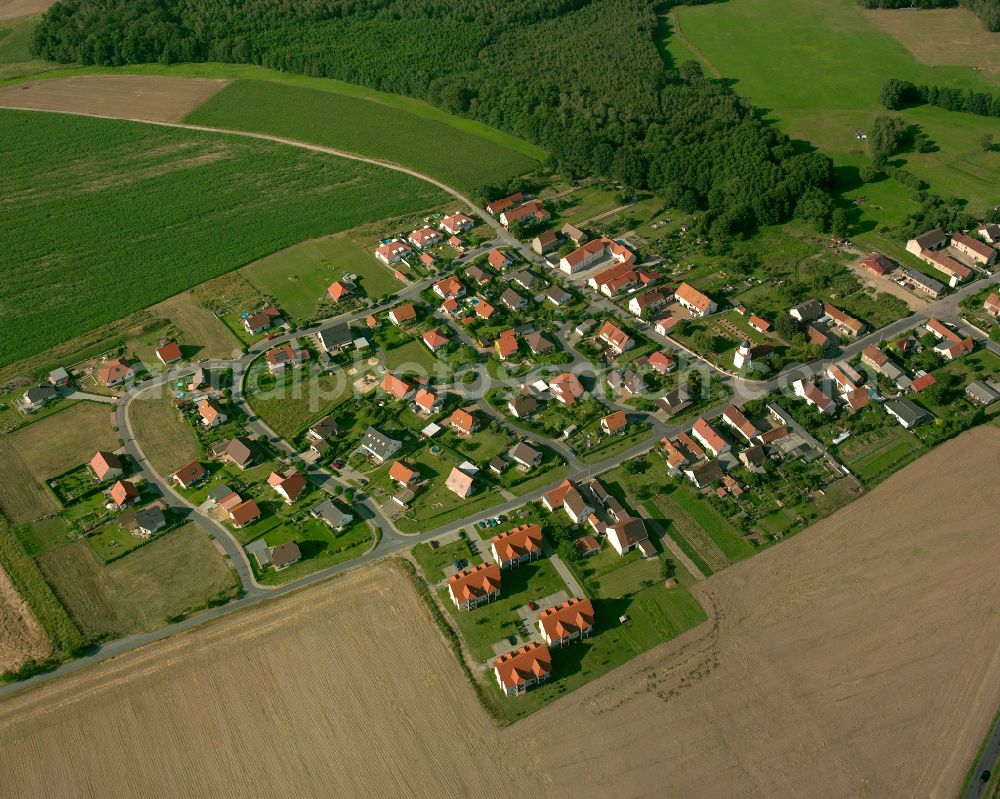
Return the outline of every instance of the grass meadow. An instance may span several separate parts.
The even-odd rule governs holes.
[[[142,124],[0,110],[0,195],[4,196],[5,256],[0,275],[4,287],[7,334],[0,342],[0,365],[17,361],[292,244],[368,222],[432,206],[442,200],[443,194],[422,181],[375,167],[263,142],[158,128]]]
[[[751,100],[793,138],[808,142],[834,158],[849,199],[864,198],[865,229],[898,223],[914,207],[910,190],[893,181],[858,186],[857,169],[870,159],[863,143],[854,138],[855,128],[867,129],[882,110],[877,100],[885,78],[898,77],[922,83],[997,92],[1000,75],[980,72],[966,66],[920,63],[906,47],[883,29],[852,0],[822,0],[796,5],[793,14],[782,0],[728,0],[722,3],[677,8],[680,31],[672,27],[664,44],[677,62],[698,53],[708,72],[717,71],[734,82],[735,91]],[[917,126],[937,144],[937,152],[922,153],[908,152],[896,158],[903,167],[929,183],[933,192],[967,198],[975,208],[996,202],[995,187],[1000,176],[1000,152],[984,153],[978,143],[985,132],[1000,136],[1000,120],[923,106],[899,112],[906,121]],[[901,11],[884,13],[916,14],[921,12]]]
[[[416,116],[364,98],[310,88],[291,86],[256,80],[237,80],[190,114],[185,121],[198,124],[268,133],[335,147],[411,167],[464,190],[532,171],[539,165],[537,160],[496,141],[472,134],[436,120]]]
[[[357,276],[356,284],[363,294],[373,299],[380,299],[397,291],[402,286],[389,270],[375,259],[372,253],[365,250],[345,235],[337,235],[300,243],[241,269],[242,275],[261,292],[274,298],[285,312],[296,319],[310,319],[315,315],[331,283],[349,273]]]

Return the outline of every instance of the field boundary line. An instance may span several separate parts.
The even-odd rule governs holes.
[[[704,65],[708,67],[709,71],[717,80],[723,77],[721,72],[707,56],[689,39],[685,35],[681,27],[678,12],[678,7],[674,6],[669,13],[669,17],[673,27],[673,34],[683,43],[688,47],[695,56],[701,60]]]

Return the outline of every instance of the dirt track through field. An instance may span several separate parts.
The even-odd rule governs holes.
[[[96,797],[291,795],[355,796],[490,796],[543,791],[553,797],[933,797],[953,797],[1000,700],[1000,592],[995,565],[999,560],[1000,429],[987,426],[946,444],[809,531],[697,584],[711,620],[514,726],[498,732],[486,718],[412,588],[395,567],[384,563],[248,610],[52,682],[0,704],[0,795],[14,799],[71,793]]]
[[[519,736],[538,747],[536,767],[547,771],[550,786],[568,786],[578,779],[576,796],[665,796],[953,797],[1000,702],[1000,531],[996,522],[1000,507],[1000,429],[985,426],[930,453],[859,500],[790,541],[713,576],[693,588],[714,619],[527,720]],[[601,753],[600,767],[587,768],[578,741]]]
[[[42,660],[51,653],[51,647],[48,639],[34,615],[17,592],[6,572],[0,567],[0,672],[16,669],[30,659]]]
[[[177,122],[228,84],[229,80],[159,76],[105,75],[83,75],[51,80],[32,81],[0,88],[0,106],[100,115],[158,122]]]

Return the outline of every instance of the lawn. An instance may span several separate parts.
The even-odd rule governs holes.
[[[6,205],[4,224],[8,234],[0,276],[5,288],[7,334],[0,343],[0,364],[24,358],[152,304],[199,283],[298,242],[388,217],[440,204],[443,194],[421,180],[372,166],[266,142],[117,121],[3,110],[0,119]]]
[[[33,558],[58,547],[78,540],[78,535],[59,515],[22,525],[15,528],[15,533],[26,553]]]
[[[404,344],[384,351],[386,368],[391,371],[402,373],[416,373],[422,376],[428,376],[444,368],[442,362],[421,342],[414,339]]]
[[[41,570],[86,636],[97,638],[116,637],[159,627],[171,620],[205,606],[228,600],[238,593],[239,585],[234,572],[215,548],[209,535],[193,523],[189,523],[110,564],[104,565],[85,542],[77,542],[48,552],[37,558]]]
[[[366,98],[257,80],[236,80],[188,116],[186,121],[199,124],[269,133],[337,148],[408,166],[466,191],[532,171],[539,166],[538,156],[531,158],[499,142],[424,116],[417,116]]]
[[[443,580],[445,576],[443,570],[445,566],[453,565],[456,560],[463,559],[473,566],[482,562],[482,558],[471,551],[467,538],[460,538],[453,542],[433,548],[427,543],[417,544],[410,552],[423,571],[425,579],[433,585]]]
[[[293,319],[308,320],[315,316],[330,284],[349,273],[357,276],[356,284],[365,295],[373,299],[378,299],[394,293],[400,288],[400,284],[388,269],[375,260],[371,252],[367,252],[345,235],[337,235],[303,242],[269,256],[245,267],[240,273],[261,292],[274,298],[282,309]]]
[[[160,315],[169,321],[186,357],[230,359],[239,348],[239,344],[230,331],[198,298],[193,292],[183,292],[149,309],[151,313]]]
[[[282,584],[332,566],[361,556],[372,547],[372,529],[367,522],[358,520],[343,531],[335,531],[321,521],[309,518],[298,522],[285,524],[269,531],[263,536],[269,548],[295,539],[303,556],[301,560],[280,571],[269,570],[258,576],[262,583],[269,584]],[[305,506],[314,504],[318,501],[314,499]],[[251,561],[256,565],[255,559],[251,557]]]
[[[445,486],[445,481],[453,466],[460,462],[459,458],[449,450],[443,448],[439,453],[432,452],[430,447],[425,447],[412,460],[417,469],[427,481],[426,485],[420,490],[407,512],[395,520],[397,527],[405,533],[421,532],[488,508],[500,502],[501,498],[497,492],[486,487],[482,480],[476,480],[474,493],[468,498],[461,498]]]
[[[439,590],[438,595],[448,610],[473,658],[477,660],[486,660],[494,657],[492,646],[511,635],[519,635],[516,626],[518,608],[560,591],[568,592],[567,587],[548,559],[541,559],[512,569],[502,570],[500,596],[498,600],[469,611],[459,611],[449,597],[446,587]]]
[[[291,439],[315,421],[328,414],[351,395],[353,389],[350,381],[341,369],[333,372],[303,377],[293,376],[288,384],[279,383],[277,388],[270,388],[258,394],[248,393],[248,400],[252,409],[281,437]]]
[[[885,78],[898,77],[921,83],[988,91],[1000,85],[997,74],[966,67],[920,64],[900,42],[874,24],[855,0],[820,0],[796,6],[793,14],[782,0],[730,0],[722,3],[677,8],[682,35],[670,35],[665,44],[677,60],[691,57],[684,37],[726,78],[735,79],[734,90],[767,112],[794,139],[806,140],[834,158],[842,176],[853,181],[857,168],[869,159],[853,132],[858,128],[867,129],[880,110],[877,100]],[[984,133],[1000,134],[999,120],[925,107],[900,112],[905,121],[918,126],[939,146],[938,152],[902,154],[903,167],[928,182],[935,193],[967,198],[976,206],[995,203],[995,186],[1000,176],[1000,152],[985,153],[978,144]],[[864,197],[865,230],[896,223],[914,206],[910,190],[891,180],[850,189],[848,198]],[[880,237],[872,232],[872,243]]]

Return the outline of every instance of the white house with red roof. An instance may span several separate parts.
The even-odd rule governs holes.
[[[407,322],[413,321],[416,317],[416,312],[414,307],[411,303],[407,303],[398,306],[390,311],[388,315],[390,320],[394,325],[399,326]]]
[[[422,336],[422,341],[433,353],[445,346],[449,343],[449,339],[442,334],[437,329],[433,329],[425,332]]]
[[[197,411],[201,419],[202,425],[209,428],[216,427],[227,422],[227,415],[210,400],[206,398],[201,401],[197,407]]]
[[[444,240],[444,236],[437,230],[426,224],[424,227],[414,231],[409,235],[408,239],[411,244],[421,249],[425,249],[440,243]]]
[[[692,434],[713,456],[717,457],[724,452],[728,452],[731,448],[730,444],[722,437],[708,421],[700,416],[695,422],[692,428]]]
[[[265,358],[270,374],[280,373],[290,366],[300,369],[309,359],[309,354],[307,350],[294,347],[292,343],[269,349],[265,354]]]
[[[547,646],[543,644],[532,642],[499,657],[493,663],[494,673],[499,686],[506,695],[513,696],[525,693],[528,689],[548,679],[552,668],[551,655]]]
[[[285,503],[291,505],[299,498],[306,486],[306,479],[302,473],[294,469],[284,475],[277,472],[272,472],[267,479],[267,483],[284,499]]]
[[[722,415],[722,421],[738,432],[749,442],[753,440],[760,432],[741,410],[734,405],[730,405],[725,408]]]
[[[466,498],[472,494],[474,489],[474,479],[473,475],[463,471],[456,466],[450,472],[445,484],[447,488],[461,498]]]
[[[458,212],[443,218],[440,224],[441,229],[452,235],[456,235],[472,228],[475,224],[474,220],[462,212]]]
[[[543,541],[541,527],[537,524],[524,524],[493,537],[490,548],[494,560],[502,569],[516,567],[524,563],[539,559],[542,555],[542,545]]]
[[[442,402],[440,398],[435,393],[424,388],[420,388],[416,393],[414,400],[414,404],[420,413],[424,415],[428,415],[435,412],[440,409]]]
[[[634,346],[634,340],[627,334],[612,322],[609,320],[602,325],[597,334],[597,339],[603,343],[618,357]]]
[[[539,632],[544,642],[549,646],[564,646],[575,641],[588,637],[594,625],[595,613],[591,599],[575,597],[555,606],[542,610],[539,616],[538,625]]]
[[[449,276],[434,284],[433,289],[434,293],[443,299],[456,299],[465,296],[466,292],[465,286],[455,276]]]
[[[521,203],[525,200],[525,195],[521,191],[489,203],[486,207],[487,212],[493,215],[498,214]]]
[[[548,383],[549,390],[554,398],[563,405],[573,405],[585,392],[584,388],[577,377],[571,373],[566,372],[561,374]]]
[[[456,606],[460,610],[470,610],[480,605],[494,600],[499,597],[501,584],[501,571],[499,565],[483,563],[456,573],[450,577],[447,584],[449,595]]]
[[[977,239],[961,233],[954,233],[951,237],[951,243],[952,247],[974,262],[984,266],[994,265],[997,259],[997,251],[992,247]]]
[[[156,355],[163,365],[167,365],[182,359],[182,354],[179,345],[173,341],[169,341],[156,349]]]
[[[107,386],[114,386],[128,381],[135,377],[135,372],[133,368],[120,359],[112,359],[107,361],[98,371],[98,379]]]
[[[715,312],[717,308],[717,304],[707,296],[687,283],[683,282],[675,289],[674,299],[695,317],[701,317],[709,315]]]
[[[626,413],[622,410],[617,410],[603,417],[600,422],[601,431],[606,435],[613,435],[622,433],[626,430],[628,423]]]
[[[995,293],[991,293],[984,302],[984,310],[994,318],[1000,318],[1000,294]]]
[[[390,241],[382,244],[375,250],[375,257],[382,262],[387,265],[395,264],[408,257],[412,252],[411,247],[398,239],[394,239]]]
[[[343,281],[338,280],[332,283],[327,290],[328,295],[334,302],[338,302],[353,293],[353,287]]]
[[[814,383],[810,380],[800,379],[793,382],[793,389],[795,394],[805,400],[807,404],[821,412],[828,415],[833,415],[836,411],[836,402]]]
[[[449,416],[445,423],[449,427],[460,435],[466,436],[470,435],[476,428],[477,424],[475,416],[464,409],[458,408]]]
[[[400,378],[390,373],[386,373],[381,384],[381,389],[397,400],[405,400],[413,396],[414,391],[414,387]]]

